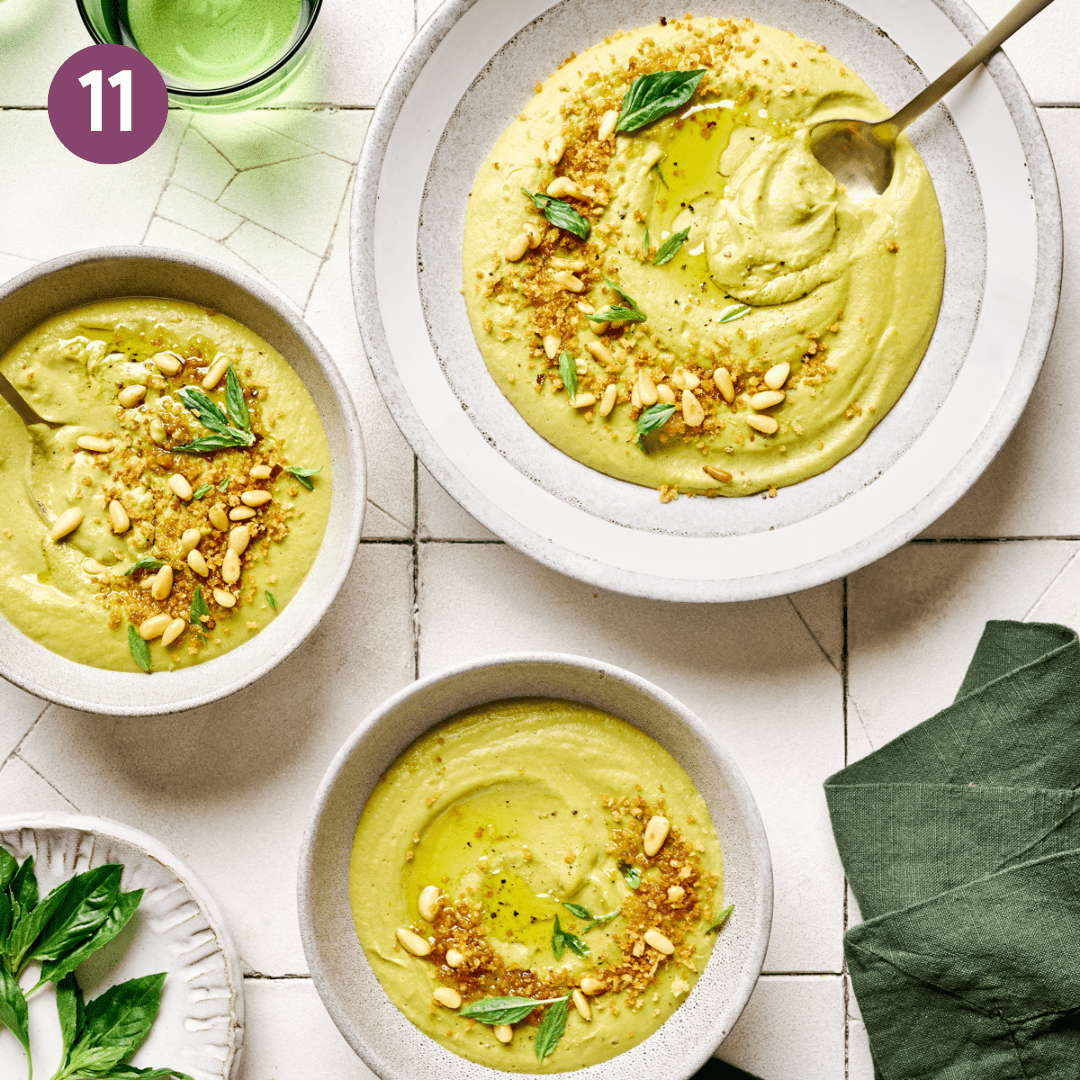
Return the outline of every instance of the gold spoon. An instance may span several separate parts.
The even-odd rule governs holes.
[[[890,184],[894,172],[896,138],[910,123],[935,104],[1009,37],[1049,4],[1052,0],[1020,0],[996,26],[957,62],[890,118],[876,122],[848,119],[829,120],[816,124],[809,133],[810,149],[818,161],[849,192],[856,195],[883,194]]]
[[[51,430],[64,426],[64,422],[51,421],[40,416],[28,403],[8,379],[0,372],[0,395],[13,409],[26,426],[31,440],[30,474],[33,474],[35,459],[40,455],[40,439],[33,429],[38,425],[42,425]],[[46,508],[28,481],[27,487],[32,495],[42,520],[51,527],[53,523],[50,519]]]

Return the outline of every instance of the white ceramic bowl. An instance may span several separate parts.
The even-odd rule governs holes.
[[[99,669],[67,660],[31,640],[0,615],[0,674],[33,694],[87,712],[133,716],[178,712],[222,698],[248,685],[290,654],[318,624],[345,579],[358,546],[365,504],[366,472],[359,422],[350,395],[332,359],[291,304],[235,271],[188,253],[135,247],[103,248],[74,253],[40,265],[0,286],[0,356],[23,335],[51,316],[88,302],[122,296],[155,296],[185,300],[220,311],[255,331],[289,361],[313,397],[329,442],[333,487],[331,510],[320,551],[300,590],[273,623],[227,655],[189,668],[146,675]]]
[[[472,662],[413,683],[370,715],[335,757],[320,787],[301,849],[298,889],[301,934],[311,973],[327,1010],[350,1045],[381,1080],[414,1080],[418,1076],[438,1076],[444,1080],[491,1080],[521,1076],[478,1065],[448,1051],[414,1026],[392,1003],[373,974],[354,930],[348,893],[348,866],[353,839],[364,803],[383,771],[409,744],[434,725],[468,707],[518,696],[546,696],[586,703],[626,719],[664,746],[685,770],[708,805],[724,853],[724,900],[735,908],[715,946],[707,967],[682,1006],[649,1039],[601,1064],[556,1075],[585,1080],[686,1080],[709,1058],[737,1020],[757,980],[765,954],[772,914],[772,873],[767,841],[755,802],[740,771],[699,718],[666,692],[634,674],[587,658],[555,654],[521,654]]]

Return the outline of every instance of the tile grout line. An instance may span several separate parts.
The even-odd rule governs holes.
[[[67,796],[43,774],[37,769],[25,758],[16,752],[14,752],[8,757],[8,762],[16,759],[37,776],[48,786],[55,792],[78,813],[82,812],[81,808],[72,800]],[[42,714],[49,709],[47,707]]]
[[[1026,622],[1033,612],[1050,592],[1056,584],[1065,574],[1077,559],[1080,553],[1074,553],[1054,576],[1027,610],[1020,621]]]
[[[189,116],[178,140],[175,154],[167,177],[162,185],[154,207],[148,219],[147,224],[140,242],[140,246],[146,245],[147,238],[155,218],[159,216],[158,212],[172,177],[175,173],[184,141],[191,126],[191,117]]]

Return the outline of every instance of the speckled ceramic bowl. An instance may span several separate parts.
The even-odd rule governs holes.
[[[724,852],[724,898],[735,910],[719,937],[706,969],[682,1006],[649,1039],[601,1064],[553,1075],[585,1080],[684,1080],[695,1073],[729,1033],[751,994],[764,958],[772,915],[772,873],[767,841],[756,804],[737,766],[698,717],[667,693],[632,673],[587,658],[554,654],[522,654],[473,662],[415,682],[369,716],[335,757],[319,789],[301,850],[298,890],[301,935],[312,975],[326,1008],[348,1042],[380,1080],[414,1080],[418,1076],[438,1076],[444,1080],[490,1080],[520,1076],[475,1064],[443,1048],[408,1021],[386,995],[371,969],[355,934],[348,894],[348,865],[354,836],[365,801],[385,768],[414,740],[433,725],[468,707],[519,696],[547,696],[582,702],[627,719],[666,748],[683,767],[707,803]]]
[[[202,705],[234,693],[264,674],[293,651],[314,630],[348,574],[359,540],[365,504],[366,474],[359,422],[352,400],[332,359],[291,304],[231,269],[187,253],[138,247],[95,249],[71,254],[38,266],[0,286],[0,354],[46,318],[85,303],[121,296],[156,296],[185,300],[221,311],[258,333],[290,362],[313,397],[329,442],[333,483],[331,510],[320,551],[300,590],[272,624],[224,656],[193,667],[148,675],[98,669],[62,658],[25,636],[0,614],[0,675],[42,698],[88,712],[129,716],[171,713]]]

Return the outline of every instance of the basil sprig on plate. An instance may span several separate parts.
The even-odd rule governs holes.
[[[672,260],[689,235],[690,229],[686,228],[672,235],[663,243],[653,261],[654,266],[663,265]]]
[[[624,97],[615,129],[620,132],[633,132],[649,124],[686,104],[690,100],[706,72],[706,68],[687,71],[664,71],[638,76]]]
[[[552,224],[569,232],[583,240],[587,240],[590,234],[591,228],[589,221],[567,202],[546,195],[540,192],[531,192],[523,188],[523,192],[531,199],[536,207],[543,212],[547,220]]]
[[[665,425],[675,413],[676,405],[670,404],[656,403],[644,409],[638,417],[636,432],[639,438]],[[636,871],[635,867],[629,868]],[[638,887],[632,884],[632,888]]]
[[[591,951],[588,945],[578,937],[572,933],[563,929],[560,924],[559,918],[556,914],[552,939],[552,950],[556,960],[561,960],[567,948],[578,956],[583,957],[589,955]]]
[[[200,389],[190,386],[180,388],[178,393],[183,403],[212,434],[196,439],[191,442],[174,447],[172,452],[199,454],[227,448],[251,446],[256,440],[250,429],[250,417],[231,366],[228,373],[236,387],[234,398],[238,395],[243,406],[243,413],[233,416],[234,420],[246,421],[247,427],[238,427],[229,423],[230,417],[210,398]],[[227,382],[226,397],[227,406],[232,412],[237,402],[230,400],[229,387]]]
[[[577,397],[577,369],[575,360],[568,351],[564,350],[559,355],[559,369],[560,377],[572,402]]]
[[[589,314],[585,317],[592,322],[615,322],[619,321],[636,322],[643,322],[647,320],[647,316],[628,293],[620,286],[605,276],[602,280],[619,295],[625,303],[625,306],[615,306],[598,313]]]

